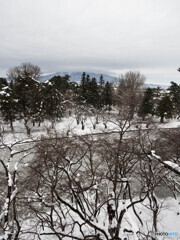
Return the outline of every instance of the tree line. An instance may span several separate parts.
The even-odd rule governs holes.
[[[93,111],[111,111],[113,107],[119,110],[120,116],[126,112],[129,118],[133,118],[135,114],[139,115],[144,121],[147,115],[159,116],[162,123],[165,118],[171,118],[176,115],[180,116],[180,87],[177,83],[171,82],[171,85],[166,92],[159,88],[143,88],[145,80],[145,76],[138,72],[128,72],[125,74],[120,76],[119,83],[115,84],[104,81],[103,75],[100,76],[100,79],[93,78],[91,79],[89,75],[83,72],[80,84],[70,81],[70,75],[60,76],[53,76],[50,80],[43,82],[38,81],[41,74],[41,71],[39,66],[28,63],[24,63],[18,66],[9,69],[7,75],[9,79],[0,78],[0,106],[1,116],[4,121],[10,123],[11,128],[13,131],[13,122],[16,120],[23,120],[28,134],[30,131],[29,122],[41,124],[46,119],[47,119],[53,122],[62,118],[67,111],[71,112],[71,109],[76,109],[83,106]],[[83,114],[82,112],[77,114]]]

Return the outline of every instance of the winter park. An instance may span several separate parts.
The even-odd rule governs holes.
[[[2,35],[0,53],[0,240],[165,240],[180,240],[180,68],[178,46],[180,38],[179,29],[175,29],[179,20],[180,3],[176,0],[172,1],[156,1],[128,0],[126,3],[120,0],[99,0],[95,1],[83,0],[55,0],[51,1],[17,0],[16,4],[10,0],[5,1],[0,9]]]

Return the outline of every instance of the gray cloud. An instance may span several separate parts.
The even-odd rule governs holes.
[[[118,75],[126,70],[135,69],[139,70],[146,75],[148,81],[167,84],[171,81],[179,82],[180,76],[176,69],[180,66],[180,31],[179,24],[180,0],[175,0],[171,1],[167,0],[150,0],[146,1],[142,0],[98,0],[94,1],[86,0],[15,0],[0,0],[1,5],[0,12],[0,29],[1,33],[0,44],[0,74],[5,75],[8,68],[26,62],[30,62],[40,65],[43,72],[64,71],[91,71],[111,73]]]

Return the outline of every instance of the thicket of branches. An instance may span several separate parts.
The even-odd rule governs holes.
[[[1,145],[1,151],[7,151],[0,159],[1,194],[0,199],[0,239],[4,240],[43,239],[49,235],[54,239],[104,240],[121,239],[155,239],[149,232],[157,232],[160,226],[159,215],[163,209],[162,204],[157,196],[160,186],[170,190],[172,196],[176,197],[180,190],[179,181],[180,171],[178,167],[180,163],[180,146],[178,141],[173,141],[174,136],[179,137],[180,133],[179,129],[163,131],[144,131],[140,128],[129,135],[128,129],[136,122],[129,120],[116,122],[119,127],[119,131],[115,137],[107,136],[96,139],[91,136],[81,136],[68,137],[64,136],[44,137],[38,143],[15,142],[11,144],[5,144],[2,138]],[[149,221],[145,221],[144,213],[148,212]],[[26,160],[28,155],[32,157],[31,161]],[[160,134],[162,142],[158,139]]]

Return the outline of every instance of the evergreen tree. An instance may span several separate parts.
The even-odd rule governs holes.
[[[69,75],[64,75],[66,76],[55,76],[50,79],[49,82],[51,82],[57,90],[63,94],[67,93],[66,92],[70,87],[69,81],[70,77]]]
[[[92,78],[91,80],[89,75],[88,74],[87,76],[85,72],[82,75],[81,82],[79,88],[79,94],[78,99],[80,104],[86,104],[90,106],[92,106],[98,109],[102,108],[102,107],[104,103],[104,82],[102,74],[99,81],[99,85],[97,82],[96,78]]]
[[[85,101],[86,99],[87,89],[86,78],[86,74],[87,73],[83,72],[80,85],[79,92],[79,101],[82,102],[80,101]]]
[[[105,83],[102,73],[100,76],[99,82],[100,88],[103,88],[105,84]]]
[[[91,78],[93,79],[89,82],[88,91],[88,97],[87,102],[88,104],[94,106],[92,107],[99,108],[100,106],[100,97],[98,89],[98,85],[96,79],[97,78]]]
[[[106,107],[106,109],[110,111],[111,109],[111,107],[113,103],[113,89],[112,84],[107,81],[106,83],[102,94],[103,98],[103,102]]]
[[[39,122],[39,125],[44,120],[42,115],[41,117],[42,110],[41,112],[42,100],[42,94],[41,96],[42,90],[42,84],[39,82],[35,82],[33,85],[33,95],[30,96],[31,100],[32,98],[30,109],[31,109],[30,112],[33,123],[34,126],[35,122]]]
[[[82,104],[90,104],[91,94],[91,85],[90,87],[91,83],[90,77],[88,74],[87,76],[85,72],[83,72],[81,80],[81,82],[79,90],[79,102]]]
[[[0,91],[3,87],[8,86],[8,83],[6,79],[4,78],[0,78]]]
[[[2,117],[4,121],[10,123],[11,129],[14,130],[13,123],[13,122],[16,118],[17,104],[18,100],[17,100],[14,92],[9,86],[5,86],[1,88],[0,95],[0,109]]]
[[[139,115],[143,117],[143,119],[144,119],[146,115],[151,114],[153,115],[154,113],[154,100],[153,98],[154,94],[153,89],[148,87],[145,91],[144,94],[142,102],[139,109]]]
[[[90,76],[91,75],[87,74],[85,84],[85,89],[86,89],[84,98],[87,104],[92,104],[90,103],[91,99],[91,81]]]
[[[40,84],[38,80],[37,82],[37,79],[40,75],[40,70],[39,66],[33,65],[29,63],[24,63],[20,65],[20,66],[12,68],[8,71],[8,76],[11,81],[11,85],[18,99],[18,111],[19,117],[25,119],[32,118],[32,113],[36,110],[32,109],[36,106],[35,101],[37,101],[37,97],[39,90],[39,86]]]
[[[40,75],[40,70],[39,66],[33,65],[29,63],[24,63],[20,65],[20,66],[12,68],[8,71],[8,76],[11,81],[11,84],[18,100],[17,103],[17,114],[19,119],[23,119],[28,134],[30,134],[30,127],[28,126],[28,122],[33,121],[36,119],[38,112],[40,102],[38,97],[39,93],[39,88],[40,84],[38,80],[37,79]]]
[[[41,115],[45,118],[51,120],[53,124],[55,121],[56,120],[62,118],[64,110],[63,103],[63,96],[53,83],[49,81],[43,83],[41,95],[42,102],[41,105]]]
[[[179,116],[180,118],[180,85],[179,85],[176,83],[172,81],[171,84],[171,85],[168,89],[170,92],[171,97],[172,95],[172,101],[174,105],[175,109],[175,110]]]
[[[99,89],[100,103],[100,108],[102,109],[104,105],[103,93],[104,91],[105,83],[102,73],[99,80]]]
[[[90,76],[91,75],[87,74],[85,83],[87,88],[87,86],[88,86],[91,80],[90,81]]]
[[[172,118],[173,110],[173,104],[171,99],[169,95],[167,94],[165,94],[161,99],[159,102],[156,110],[156,113],[159,117],[160,115],[160,122],[163,123],[164,121],[164,117],[168,118]]]
[[[27,78],[16,82],[16,84],[14,88],[18,99],[18,111],[20,118],[25,119],[33,119],[33,113],[37,111],[36,107],[39,102],[38,100],[39,86],[40,83],[33,79]]]

